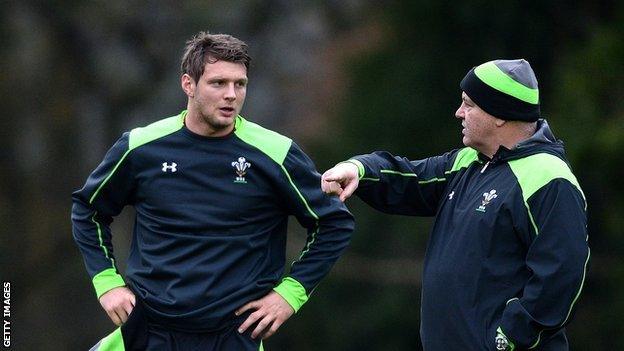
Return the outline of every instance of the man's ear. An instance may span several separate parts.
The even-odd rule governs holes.
[[[195,89],[196,85],[194,80],[191,76],[186,73],[181,76],[181,87],[182,89],[189,98],[194,98]]]

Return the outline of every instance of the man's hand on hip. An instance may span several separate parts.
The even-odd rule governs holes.
[[[326,171],[321,178],[321,189],[326,193],[332,195],[339,195],[341,201],[343,202],[352,195],[359,185],[359,179],[358,168],[355,164],[348,162],[343,162]]]
[[[254,339],[259,336],[266,339],[273,335],[284,322],[294,313],[294,309],[289,305],[287,301],[274,291],[272,291],[260,299],[248,303],[236,311],[236,315],[240,315],[248,310],[254,310],[238,329],[238,333],[243,333],[256,322],[258,323],[250,336]]]
[[[101,305],[115,325],[120,326],[126,322],[135,305],[136,299],[132,291],[126,287],[118,287],[110,290],[103,294],[99,299]]]

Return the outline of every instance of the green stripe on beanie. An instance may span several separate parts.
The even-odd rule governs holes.
[[[475,73],[479,79],[481,79],[484,83],[501,92],[512,96],[525,102],[532,104],[539,104],[539,89],[534,89],[527,87],[516,81],[505,73],[492,62],[487,62],[475,68]]]
[[[482,109],[495,117],[506,120],[517,120],[530,122],[537,121],[540,117],[539,91],[534,73],[529,63],[523,59],[515,60],[498,60],[487,62],[470,70],[460,84],[461,89]]]

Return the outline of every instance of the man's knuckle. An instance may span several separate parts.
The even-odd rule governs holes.
[[[262,316],[263,315],[263,311],[259,310],[256,311],[250,314],[250,317],[254,319],[255,320],[256,320]]]

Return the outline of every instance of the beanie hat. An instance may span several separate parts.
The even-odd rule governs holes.
[[[471,69],[463,79],[460,84],[461,89],[483,110],[493,116],[505,120],[515,120],[531,122],[537,121],[540,117],[539,93],[537,80],[529,63],[523,59],[499,60],[487,62]]]

